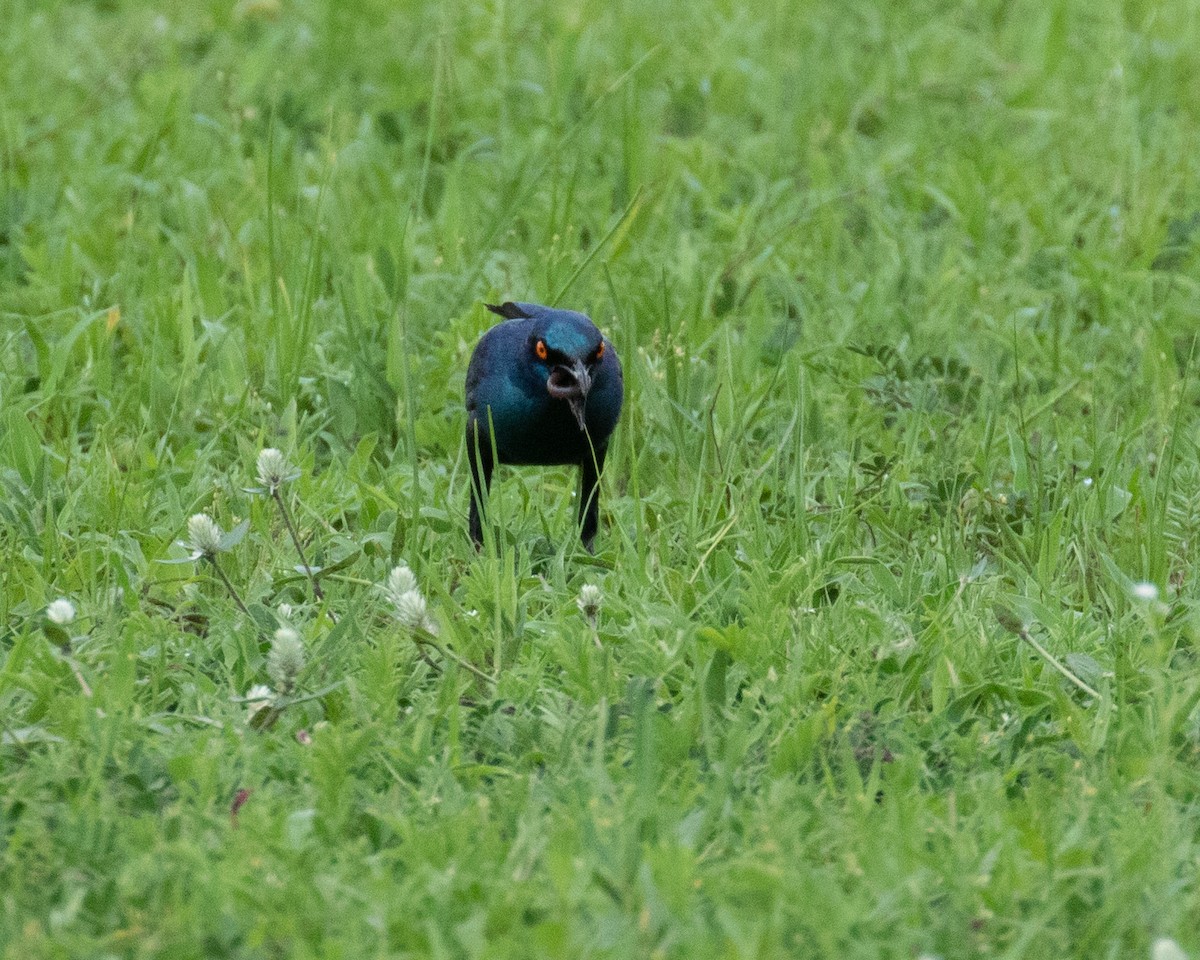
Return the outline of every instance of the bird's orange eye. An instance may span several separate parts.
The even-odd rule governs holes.
[[[543,360],[547,359],[548,355],[548,350],[544,340],[537,340],[535,347],[535,351],[538,357]]]
[[[598,347],[595,354],[595,358],[598,362],[604,355],[605,349],[605,345],[603,340]]]

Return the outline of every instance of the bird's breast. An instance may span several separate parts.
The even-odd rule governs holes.
[[[576,464],[591,455],[592,447],[605,442],[611,429],[605,417],[593,412],[590,397],[586,413],[587,433],[581,430],[567,402],[548,395],[544,398],[511,398],[507,403],[493,403],[475,410],[475,415],[486,431],[489,423],[499,462],[508,464],[543,465]]]

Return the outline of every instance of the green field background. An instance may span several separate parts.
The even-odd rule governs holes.
[[[176,3],[0,0],[0,949],[4,957],[1127,958],[1174,960],[1200,954],[1200,386],[1200,6],[1190,0],[1043,0],[579,3],[196,0]],[[578,548],[570,469],[501,469],[487,548],[477,555],[468,539],[463,372],[499,298],[551,303],[589,312],[622,356],[628,395],[606,470],[596,556]],[[306,665],[270,723],[248,721],[250,688],[271,682],[272,634],[286,622],[300,634]],[[280,491],[325,592],[315,601],[276,503],[253,489],[258,451],[279,447],[300,474]],[[378,585],[402,561],[414,571],[437,636],[404,629]],[[246,536],[212,563],[186,563],[187,518],[199,512]],[[594,617],[576,603],[585,585],[602,591]],[[59,597],[78,611],[66,625],[46,616]]]

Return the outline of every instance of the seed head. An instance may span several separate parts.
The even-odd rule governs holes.
[[[1187,955],[1174,939],[1162,937],[1155,940],[1152,945],[1151,954],[1152,960],[1187,960]]]
[[[405,627],[412,630],[421,629],[428,617],[426,601],[417,590],[409,590],[395,599],[395,611],[396,619]]]
[[[210,557],[221,551],[222,531],[215,521],[206,514],[197,514],[190,517],[187,524],[188,536],[188,546],[198,554]]]
[[[599,587],[593,584],[583,584],[576,602],[581,613],[590,620],[594,621],[598,614],[603,600],[602,592]]]
[[[70,600],[65,598],[58,598],[48,605],[45,612],[48,620],[57,625],[64,626],[70,624],[76,618],[76,608]]]
[[[384,589],[394,606],[399,604],[399,598],[410,592],[418,591],[418,584],[415,576],[407,565],[402,563],[391,570],[386,581]]]
[[[411,631],[423,631],[432,635],[436,635],[438,628],[436,621],[429,615],[425,599],[421,593],[415,575],[406,564],[402,563],[391,570],[381,589],[393,607],[395,618],[402,626]]]
[[[250,688],[246,695],[248,712],[247,721],[251,720],[260,711],[270,706],[274,700],[274,693],[268,686],[259,684]]]
[[[259,483],[273,493],[284,483],[292,478],[292,469],[280,450],[273,448],[267,448],[261,451],[257,459],[257,471]]]
[[[267,660],[267,672],[281,695],[288,695],[295,687],[296,679],[305,667],[305,652],[303,644],[297,632],[291,628],[283,627],[275,631],[272,647]]]
[[[1139,582],[1132,586],[1131,591],[1134,597],[1141,601],[1148,602],[1152,602],[1158,599],[1159,593],[1158,587],[1154,583],[1148,582]]]

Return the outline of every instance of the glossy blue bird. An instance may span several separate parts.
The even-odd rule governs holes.
[[[488,330],[475,348],[466,375],[467,447],[472,473],[469,532],[477,548],[482,544],[482,520],[495,464],[581,466],[579,522],[583,544],[590,552],[598,527],[599,483],[611,436],[622,408],[624,392],[622,368],[614,347],[585,314],[528,303],[507,302],[486,307],[506,320]]]

